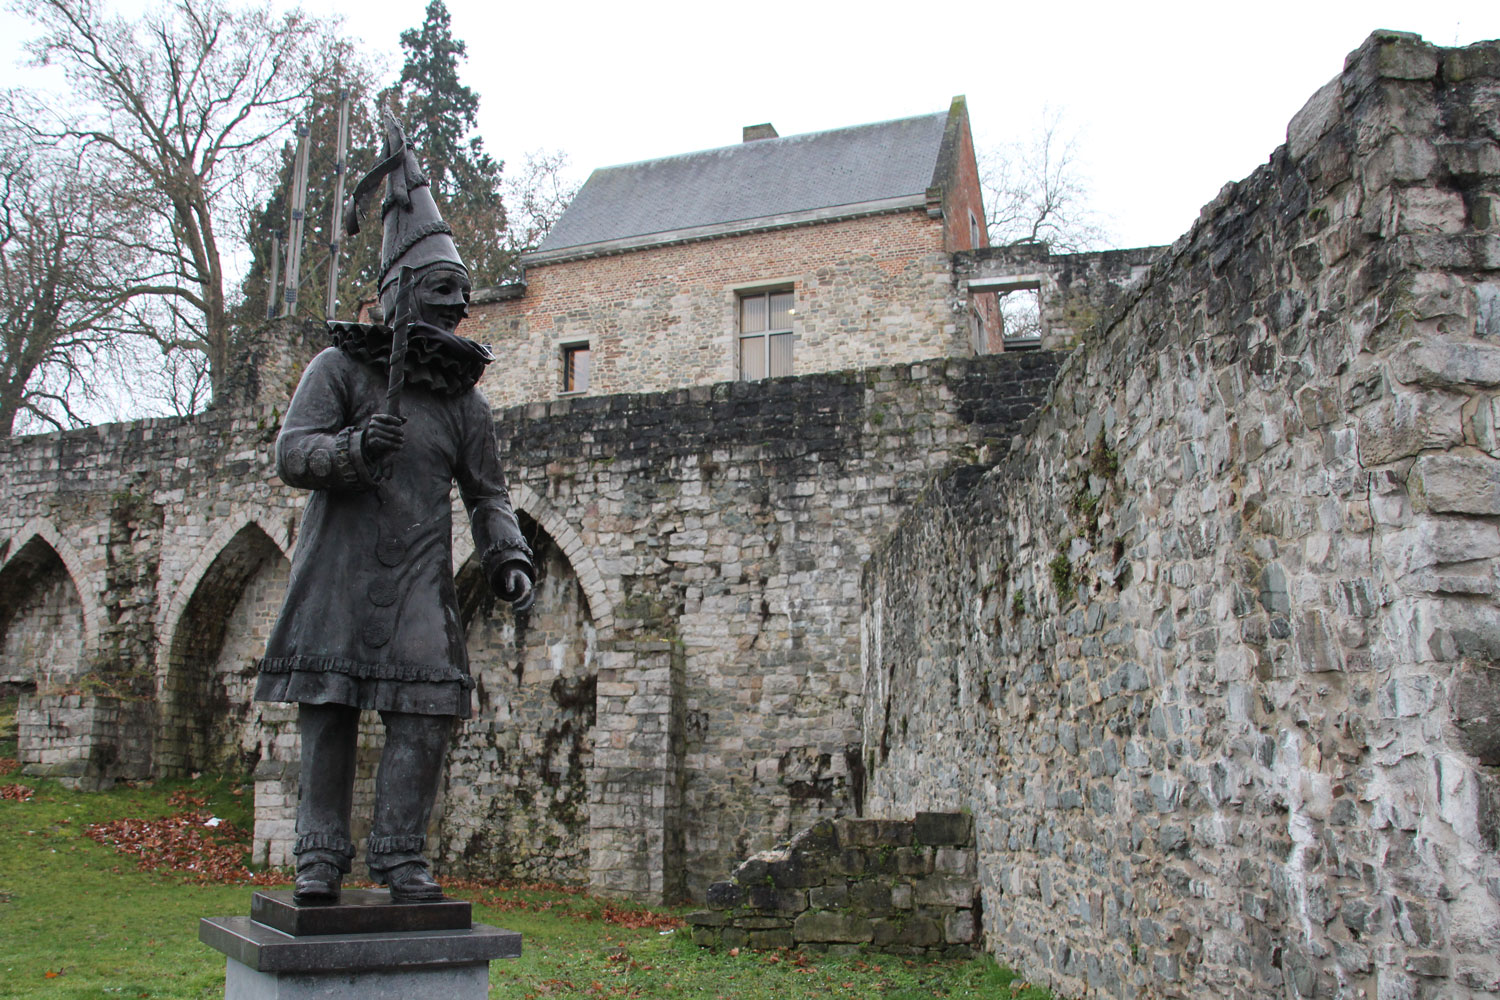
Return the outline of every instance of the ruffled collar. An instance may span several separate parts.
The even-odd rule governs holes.
[[[409,334],[406,361],[407,383],[444,395],[456,396],[468,391],[476,384],[494,355],[483,345],[425,324],[414,324]],[[381,370],[388,370],[393,331],[384,325],[329,321],[328,328],[333,344],[355,360]]]

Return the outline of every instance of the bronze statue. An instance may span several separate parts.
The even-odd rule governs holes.
[[[469,276],[400,126],[388,115],[385,159],[359,183],[346,215],[346,227],[353,236],[364,204],[383,178],[386,182],[380,296],[386,324],[329,323],[333,344],[314,358],[300,380],[276,443],[277,474],[290,486],[313,490],[300,528],[287,593],[260,667],[256,701],[298,702],[302,750],[294,899],[299,903],[335,902],[354,855],[350,824],[359,711],[378,709],[386,729],[367,856],[371,876],[401,902],[442,898],[423,853],[426,830],[453,721],[470,715],[472,684],[451,566],[451,487],[458,482],[486,579],[501,597],[523,611],[533,600],[534,569],[501,472],[490,406],[474,386],[492,356],[486,348],[453,333],[471,299]]]

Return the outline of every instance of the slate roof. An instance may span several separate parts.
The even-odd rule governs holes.
[[[764,140],[595,170],[536,252],[540,254],[593,244],[923,194],[932,183],[949,112]]]

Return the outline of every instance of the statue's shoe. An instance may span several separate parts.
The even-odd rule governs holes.
[[[420,862],[410,861],[396,866],[388,871],[378,874],[379,881],[389,886],[391,899],[396,902],[418,902],[435,901],[443,899],[443,889],[432,877],[426,865]]]
[[[337,902],[340,896],[341,874],[335,865],[324,862],[315,862],[297,871],[292,901],[299,905],[314,904],[324,904]]]

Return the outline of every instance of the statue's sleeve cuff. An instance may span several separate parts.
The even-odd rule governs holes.
[[[361,490],[373,487],[381,478],[377,472],[368,465],[363,455],[358,438],[361,428],[351,426],[341,429],[335,437],[335,468],[343,485],[348,489]]]
[[[481,558],[481,566],[486,578],[498,592],[501,572],[505,567],[512,565],[522,568],[529,578],[535,580],[535,572],[532,560],[532,553],[523,541],[516,541],[496,544],[487,550]]]

